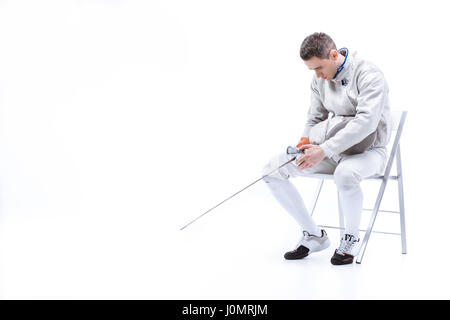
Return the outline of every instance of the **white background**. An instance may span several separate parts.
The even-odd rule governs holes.
[[[281,299],[450,298],[448,267],[448,145],[449,110],[448,85],[449,24],[445,1],[219,1],[215,0],[123,1],[0,1],[0,299]],[[339,241],[339,234],[330,229],[331,248],[300,261],[285,261],[282,253],[293,248],[301,233],[294,220],[281,208],[261,181],[180,232],[181,226],[259,177],[262,167],[273,156],[299,141],[309,103],[309,85],[312,75],[298,56],[299,48],[304,37],[318,30],[328,33],[339,47],[347,47],[381,67],[389,84],[392,108],[409,110],[402,143],[404,169],[408,254],[402,256],[399,236],[373,234],[362,264],[334,267],[328,261]],[[335,185],[328,181],[316,215],[318,223],[331,224],[337,221]],[[398,216],[379,217],[374,229],[398,231]],[[314,180],[294,181],[308,203],[316,184]],[[383,209],[397,209],[395,184],[388,186]],[[374,185],[366,183],[365,207],[373,201]]]

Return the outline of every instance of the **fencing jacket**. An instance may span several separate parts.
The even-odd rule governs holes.
[[[304,131],[302,136],[307,138],[311,128],[316,124],[327,119],[329,114],[339,116],[355,116],[345,127],[328,140],[319,145],[330,159],[339,159],[341,152],[358,143],[370,134],[376,130],[376,138],[372,147],[385,147],[389,142],[392,124],[389,99],[388,95],[389,91],[387,83],[381,70],[372,63],[361,59],[353,52],[348,52],[347,59],[341,69],[332,80],[324,80],[314,75],[311,84],[311,102]],[[340,49],[340,53],[345,56],[348,49]]]

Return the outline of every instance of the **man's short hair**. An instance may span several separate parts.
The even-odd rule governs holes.
[[[313,57],[317,57],[321,59],[325,59],[329,58],[329,54],[332,49],[336,50],[336,46],[334,42],[331,37],[324,33],[320,32],[317,32],[310,35],[304,39],[301,45],[300,52],[300,57],[304,60],[308,60]]]

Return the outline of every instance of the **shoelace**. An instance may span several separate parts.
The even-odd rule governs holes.
[[[337,253],[342,255],[351,252],[352,249],[355,243],[359,241],[359,240],[360,239],[356,240],[353,235],[345,234],[344,238],[341,239],[341,242],[339,248],[337,249]]]

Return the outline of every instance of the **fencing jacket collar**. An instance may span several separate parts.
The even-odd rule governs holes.
[[[345,56],[345,59],[343,63],[339,67],[337,72],[334,77],[331,81],[336,82],[344,82],[344,83],[349,79],[346,79],[346,77],[349,73],[350,66],[352,62],[352,58],[347,48],[341,48],[343,49],[339,49],[339,54],[340,53]]]

